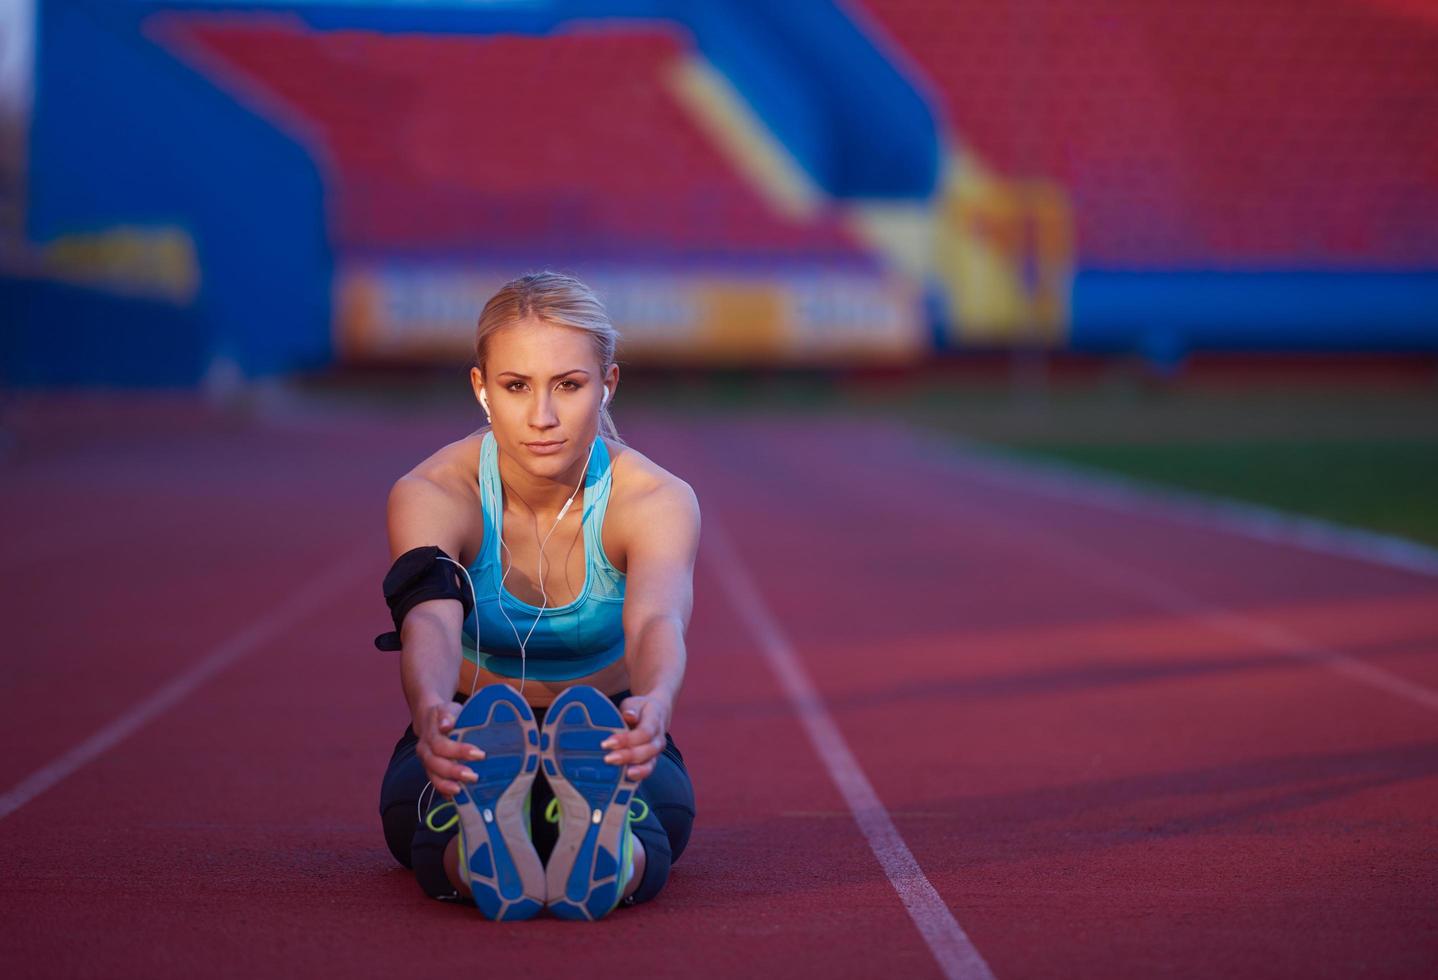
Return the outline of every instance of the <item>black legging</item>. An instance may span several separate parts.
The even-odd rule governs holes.
[[[458,894],[443,869],[443,854],[449,840],[459,832],[457,824],[442,832],[431,831],[417,813],[417,802],[430,781],[416,752],[418,738],[409,725],[395,747],[382,781],[379,807],[388,848],[402,865],[413,869],[420,885],[428,896],[448,901],[471,900]],[[645,848],[646,863],[640,887],[622,903],[631,905],[650,900],[664,887],[672,862],[678,859],[687,845],[695,813],[694,792],[683,758],[669,733],[652,773],[639,784],[635,795],[647,803],[650,812],[631,826]],[[533,843],[542,861],[547,861],[557,836],[557,826],[544,820],[544,812],[553,794],[541,766],[532,787],[531,824]],[[425,792],[425,812],[445,802],[445,797]],[[632,692],[624,691],[610,697],[616,706]],[[537,723],[543,725],[545,708],[534,708]],[[462,704],[467,698],[462,694],[455,699]]]

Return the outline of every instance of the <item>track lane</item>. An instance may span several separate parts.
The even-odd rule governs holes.
[[[857,829],[814,814],[843,806],[787,711],[752,718],[751,706],[782,701],[753,644],[701,569],[688,683],[673,728],[696,779],[700,816],[691,843],[661,900],[587,928],[547,920],[497,927],[467,909],[428,901],[385,851],[375,804],[384,762],[405,721],[393,660],[368,647],[383,618],[374,583],[352,586],[295,625],[284,638],[244,658],[7,818],[0,856],[9,886],[0,904],[8,926],[0,943],[0,965],[12,976],[107,974],[117,967],[151,976],[192,975],[238,976],[488,968],[561,972],[576,958],[662,976],[822,970],[837,976],[870,976],[896,967],[918,977],[938,972]],[[376,582],[383,569],[382,522],[354,517],[362,503],[382,517],[382,498],[360,501],[387,476],[377,471],[353,482],[355,499],[336,507],[296,474],[289,493],[299,502],[277,526],[292,528],[298,512],[368,529],[348,537],[351,548],[374,539]],[[207,581],[231,613],[261,599],[248,590],[253,564],[241,562]],[[99,663],[143,663],[149,680],[163,675],[170,658],[120,642]],[[121,621],[132,604],[121,577],[105,586],[115,601],[94,615]],[[227,510],[192,497],[193,524],[224,521]],[[100,704],[112,710],[143,683],[111,685]],[[67,670],[37,680],[62,697],[77,683]],[[161,554],[191,546],[156,529],[150,543]],[[77,713],[67,730],[78,742],[95,722]],[[344,464],[314,444],[315,468]],[[76,914],[84,916],[84,942],[74,942]]]
[[[1429,713],[1322,669],[1155,606],[1151,598],[1079,575],[1036,545],[1048,534],[1173,582],[1216,606],[1287,626],[1422,682],[1431,659],[1428,585],[1351,561],[1270,554],[1290,549],[1190,536],[1151,520],[1100,522],[1078,508],[970,486],[882,429],[856,444],[850,427],[650,422],[630,428],[641,449],[694,483],[704,506],[721,515],[916,859],[1000,977],[1141,972],[1187,975],[1419,975],[1434,959],[1432,856],[1435,758]],[[649,907],[606,920],[602,933],[501,933],[466,910],[427,901],[384,849],[373,804],[383,760],[404,722],[392,661],[368,648],[384,612],[368,586],[345,593],[280,646],[259,653],[8,819],[0,853],[7,880],[0,962],[10,976],[102,973],[120,962],[162,977],[200,969],[222,975],[488,966],[559,970],[575,956],[663,974],[936,972],[931,958],[827,778],[710,573],[701,567],[687,687],[674,726],[696,780],[702,819],[666,893]],[[328,553],[338,546],[314,528],[369,528],[382,574],[382,495],[397,466],[460,434],[445,421],[382,429],[357,422],[224,442],[231,477],[276,459],[261,447],[288,438],[315,458],[259,481],[252,519],[234,520],[234,499],[193,493],[193,517],[155,535],[160,551],[196,547],[177,527],[231,526],[237,578],[189,585],[232,629],[246,582],[263,563],[268,529],[305,528],[290,554]],[[194,652],[175,647],[84,647],[7,708],[78,695],[69,730],[78,741],[119,702]],[[102,578],[86,627],[122,623],[134,604],[117,574]],[[310,481],[331,470],[344,476],[354,499],[320,501]],[[73,943],[76,894],[84,894],[87,942]],[[332,766],[286,765],[305,744]],[[1260,578],[1252,590],[1217,572],[1227,565]],[[483,929],[481,960],[462,945],[472,928]],[[745,763],[785,753],[782,766]]]
[[[1044,535],[1119,556],[1152,577],[1179,567],[1186,588],[1220,582],[1220,603],[1243,599],[1247,614],[1263,617],[1275,599],[1334,618],[1337,599],[1407,610],[1407,640],[1391,620],[1350,621],[1349,634],[1424,647],[1432,583],[1420,577],[1241,540],[1170,553],[1175,536],[1138,526],[1115,528],[1049,500],[993,499],[897,448],[904,440],[771,423],[708,429],[700,440],[714,457],[744,460],[743,469],[701,465],[694,473],[723,506],[727,522],[764,527],[742,545],[849,737],[918,857],[999,976],[1046,975],[1080,961],[1095,974],[1145,968],[1183,975],[1248,972],[1269,963],[1277,974],[1336,975],[1368,967],[1395,976],[1434,956],[1434,929],[1413,911],[1438,895],[1411,871],[1431,860],[1438,764],[1431,714],[1423,707],[1154,604],[1153,595],[1076,573],[1044,545]],[[925,557],[870,568],[863,557],[888,553],[896,539]],[[1305,574],[1276,581],[1265,576],[1274,550]],[[892,641],[882,647],[870,627],[876,618],[891,624]],[[946,570],[960,589],[934,589],[934,568]],[[1260,580],[1258,600],[1240,588],[1248,575]],[[1128,631],[1129,649],[1109,644]]]
[[[167,452],[153,431],[112,421],[84,440],[73,434],[61,440],[64,453],[26,453],[4,463],[0,505],[18,530],[0,552],[0,594],[6,595],[7,641],[0,655],[8,681],[0,690],[0,737],[10,750],[0,758],[0,792],[150,695],[338,561],[353,560],[356,541],[375,540],[373,528],[383,517],[384,494],[407,453],[378,445],[370,450],[367,464],[357,463],[360,439],[297,439],[212,419],[209,431],[178,412]],[[374,546],[373,561],[381,576],[386,554],[381,537]],[[57,529],[54,548],[42,547],[50,528]],[[139,412],[136,419],[159,424],[150,413]],[[383,615],[366,617],[382,628]],[[122,403],[109,414],[124,416]]]

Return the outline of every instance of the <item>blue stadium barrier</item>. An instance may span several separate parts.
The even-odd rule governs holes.
[[[213,355],[232,357],[247,375],[260,376],[327,363],[330,359],[330,276],[333,263],[325,230],[323,181],[315,164],[301,146],[139,34],[133,7],[76,0],[59,0],[39,6],[36,96],[30,145],[28,237],[37,247],[68,235],[97,233],[120,226],[175,226],[193,239],[202,274],[193,322]],[[138,378],[161,382],[195,366],[187,353],[171,364],[164,348],[138,367]],[[58,323],[42,323],[31,329],[56,330]]]

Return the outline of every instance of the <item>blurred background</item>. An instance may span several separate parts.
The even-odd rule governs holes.
[[[282,0],[247,2],[0,0],[0,282],[3,451],[14,460],[75,433],[214,417],[452,413],[458,437],[479,421],[465,377],[478,309],[503,280],[544,267],[581,275],[603,296],[622,335],[619,425],[626,411],[885,418],[1017,452],[1273,505],[1438,543],[1438,6],[1428,0],[794,0]]]
[[[386,496],[399,476],[484,423],[467,381],[476,316],[501,282],[546,267],[579,275],[602,295],[622,336],[613,414],[622,436],[696,489],[705,521],[676,737],[699,786],[695,836],[659,903],[596,933],[540,926],[534,941],[485,944],[497,974],[569,975],[580,958],[642,976],[1316,977],[1438,977],[1438,739],[1438,0],[0,0],[0,746],[0,976],[376,976],[412,969],[416,949],[438,970],[474,971],[456,907],[435,908],[385,848],[376,806],[383,764],[410,714],[374,636],[385,631]],[[78,886],[86,899],[86,941],[74,941]]]

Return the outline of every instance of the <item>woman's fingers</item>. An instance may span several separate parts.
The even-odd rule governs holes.
[[[647,698],[634,697],[626,700],[622,714],[629,728],[615,733],[601,743],[604,748],[623,748],[644,743],[662,735],[660,713]]]
[[[427,743],[433,754],[445,758],[470,761],[478,761],[485,757],[483,750],[473,745],[441,736],[436,736]]]
[[[651,700],[648,696],[640,695],[632,695],[620,702],[620,710],[622,718],[631,731],[645,723],[645,719],[653,716],[653,705]]]
[[[431,778],[431,782],[434,787],[436,792],[446,797],[452,798],[457,795],[461,787],[458,783],[448,780]]]
[[[416,749],[427,774],[438,791],[453,797],[463,784],[477,782],[477,775],[463,762],[483,760],[484,752],[476,747],[449,737],[460,706],[454,703],[447,705],[437,705],[431,710],[429,732],[420,742]]]
[[[429,757],[435,761],[436,765],[445,764],[453,766],[457,772],[461,769],[467,772],[470,771],[459,763],[482,760],[485,756],[484,752],[476,746],[437,736],[423,743]]]
[[[601,743],[602,747],[612,750],[603,758],[608,764],[628,766],[626,774],[630,779],[643,779],[653,771],[653,761],[665,746],[663,712],[654,700],[646,696],[631,696],[622,703],[621,714],[629,728],[615,733]]]
[[[647,724],[629,731],[616,733],[601,743],[602,747],[613,750],[603,760],[612,764],[619,761],[628,761],[628,757],[623,754],[656,743],[661,750],[664,744],[664,738],[657,730],[657,725]]]
[[[645,723],[638,727],[627,731],[617,732],[604,741],[601,746],[607,749],[622,750],[647,743],[660,736],[656,724]]]
[[[642,780],[652,773],[665,743],[662,737],[645,746],[630,750],[637,755],[630,762],[627,772],[628,779]]]
[[[453,702],[446,705],[435,705],[431,710],[430,716],[433,723],[423,741],[435,755],[446,758],[470,760],[478,760],[484,758],[483,750],[450,737],[461,706]]]
[[[436,704],[431,707],[430,712],[431,719],[435,722],[435,727],[442,733],[447,734],[454,726],[462,707],[458,702],[450,702],[446,704]]]
[[[628,766],[627,776],[634,779],[641,779],[648,775],[653,769],[652,761],[660,754],[666,742],[662,736],[656,736],[648,741],[615,750],[605,756],[604,761],[611,764]]]
[[[455,789],[450,792],[457,792],[459,785],[477,782],[477,777],[472,770],[454,763],[436,763],[426,766],[426,771],[430,778],[431,782],[438,786],[440,782],[454,783]]]
[[[437,785],[439,780],[446,780],[457,783],[468,783],[477,781],[477,776],[471,769],[460,762],[436,753],[428,744],[419,752],[422,764],[433,782]]]
[[[624,746],[617,747],[604,756],[604,762],[611,764],[640,763],[658,754],[664,745],[664,739],[655,737],[647,740]]]

